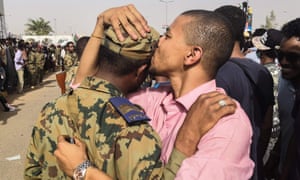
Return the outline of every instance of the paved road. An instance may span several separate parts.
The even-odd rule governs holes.
[[[29,140],[33,126],[43,105],[47,102],[54,99],[60,95],[60,91],[57,85],[55,78],[55,74],[53,74],[44,79],[43,85],[35,89],[31,90],[25,90],[25,93],[21,95],[17,94],[13,94],[8,97],[9,102],[17,106],[18,110],[14,112],[3,112],[2,106],[0,108],[0,180],[23,180],[23,175],[24,159]],[[7,158],[17,159],[15,160],[7,160]]]

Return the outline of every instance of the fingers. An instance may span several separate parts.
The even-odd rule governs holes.
[[[122,26],[127,33],[128,33],[131,38],[135,40],[138,39],[139,35],[143,37],[146,37],[146,33],[151,31],[150,30],[150,29],[147,23],[147,22],[140,12],[136,9],[134,5],[130,4],[130,5],[123,6],[115,8],[112,8],[106,11],[102,14],[99,16],[102,16],[105,24],[111,25],[113,28],[119,40],[121,41],[125,40],[121,30]]]
[[[129,20],[135,24],[136,24],[136,28],[144,38],[146,36],[146,32],[150,32],[150,29],[148,25],[147,21],[141,13],[139,13],[139,11],[134,7],[136,6],[130,5],[128,7],[131,13],[134,14],[134,18],[135,16],[137,21],[136,21],[133,19]]]
[[[58,143],[61,142],[65,142],[65,135],[60,135],[57,137],[57,141]]]
[[[235,112],[236,106],[237,106],[235,101],[230,97],[225,94],[215,91],[214,92],[210,92],[205,94],[203,94],[200,96],[198,98],[192,106],[191,109],[197,109],[205,107],[208,109],[208,112],[215,113],[215,116],[220,118],[227,115],[232,114]]]
[[[77,137],[74,137],[75,143],[76,145],[80,147],[84,147],[85,149],[85,144],[80,141]]]

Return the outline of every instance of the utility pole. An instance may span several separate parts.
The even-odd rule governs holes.
[[[174,2],[174,0],[160,0],[160,2],[165,3],[165,25],[162,26],[163,29],[166,29],[168,26],[168,4],[172,2]]]

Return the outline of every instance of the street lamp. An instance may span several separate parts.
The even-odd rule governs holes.
[[[168,4],[172,2],[174,2],[174,0],[160,0],[160,2],[165,3],[165,19],[166,17],[165,21],[165,25],[163,25],[163,27],[165,30],[168,26]]]

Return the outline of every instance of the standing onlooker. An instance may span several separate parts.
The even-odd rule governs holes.
[[[6,39],[5,43],[5,47],[6,65],[7,78],[6,81],[6,86],[8,93],[11,93],[14,89],[16,85],[17,79],[17,75],[14,63],[14,55],[15,57],[14,45],[12,39]]]
[[[35,57],[36,56],[37,72],[37,83],[39,86],[42,82],[44,77],[45,71],[44,67],[45,65],[46,60],[46,56],[42,50],[42,46],[40,45],[37,46]]]
[[[28,80],[29,86],[33,89],[37,84],[37,70],[36,55],[37,43],[33,43],[31,48],[28,53],[28,60],[26,64],[27,69],[28,73]]]
[[[249,46],[250,46],[244,53],[246,58],[250,59],[257,63],[260,63],[260,59],[258,58],[256,53],[257,49],[253,44],[252,41],[252,39],[258,36],[259,36],[263,35],[266,31],[266,29],[262,28],[257,28],[253,33],[250,38],[251,40],[247,41],[249,42]]]
[[[291,105],[292,111],[292,116],[296,119],[293,127],[294,131],[290,141],[289,147],[287,151],[287,156],[285,164],[283,166],[283,170],[281,175],[281,179],[298,180],[300,179],[300,17],[289,22],[283,26],[281,30],[284,35],[284,38],[281,44],[278,58],[281,66],[282,77],[286,79],[291,81],[295,89],[295,102],[293,108]]]
[[[19,93],[23,93],[24,83],[24,69],[25,63],[27,59],[27,55],[25,51],[25,44],[23,40],[19,41],[17,46],[17,50],[15,54],[14,62],[15,64],[15,68],[17,72],[18,80],[18,85],[17,92]]]
[[[268,159],[270,150],[273,149],[279,135],[279,125],[278,104],[277,100],[278,94],[278,87],[280,71],[280,67],[279,66],[276,62],[278,62],[277,55],[278,57],[278,53],[283,36],[282,34],[279,30],[273,29],[269,29],[261,36],[253,37],[252,42],[257,49],[257,56],[259,57],[261,64],[263,64],[270,72],[272,76],[274,85],[274,91],[275,103],[273,107],[273,122],[272,135],[269,144],[268,150],[265,155],[264,160]]]
[[[61,53],[62,49],[60,44],[58,44],[55,49],[55,54],[56,62],[56,66],[60,67],[62,64],[62,60]]]
[[[218,86],[224,88],[228,95],[239,101],[241,105],[247,114],[251,122],[253,130],[251,149],[251,157],[255,164],[255,168],[252,180],[259,180],[263,179],[263,156],[267,148],[272,128],[272,117],[274,100],[273,89],[273,82],[271,74],[264,66],[246,58],[245,57],[242,51],[241,44],[244,44],[244,36],[243,34],[246,21],[246,14],[239,7],[228,5],[219,7],[215,11],[225,16],[232,24],[234,34],[235,42],[231,57],[219,70],[216,79]]]
[[[70,70],[71,67],[78,63],[77,60],[78,62],[78,57],[75,51],[75,47],[74,43],[70,41],[71,42],[68,42],[66,46],[67,46],[67,50],[65,55],[64,58],[64,68],[66,71]]]
[[[76,59],[78,59],[77,63],[76,63],[69,69],[70,70],[66,72],[65,85],[67,88],[70,85],[71,81],[74,77],[78,68],[78,67],[80,60],[81,56],[86,45],[90,37],[88,36],[82,36],[84,37],[80,37],[76,43],[76,46],[75,51],[78,58]]]

